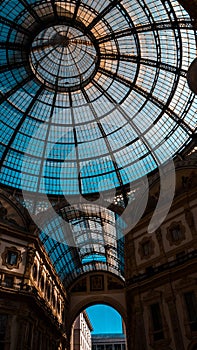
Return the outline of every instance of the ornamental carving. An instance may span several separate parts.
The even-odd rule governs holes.
[[[27,250],[26,264],[25,269],[25,274],[29,274],[31,270],[34,260],[34,258],[36,253],[36,249],[34,248],[29,246]]]
[[[142,259],[148,259],[154,254],[154,250],[155,244],[151,237],[144,237],[140,243],[139,242],[139,247],[138,251],[141,258]]]
[[[179,222],[172,222],[170,226],[167,229],[167,233],[166,237],[170,244],[170,246],[182,244],[181,243],[184,239],[185,241],[185,228],[182,224],[180,220]]]
[[[12,269],[18,269],[19,267],[20,262],[22,261],[21,252],[17,248],[12,246],[13,247],[5,247],[5,249],[1,256],[2,256],[2,265],[6,266],[7,268],[11,270]]]

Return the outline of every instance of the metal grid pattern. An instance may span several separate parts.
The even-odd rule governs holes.
[[[191,139],[196,130],[197,115],[196,111],[197,103],[187,85],[186,76],[188,67],[196,55],[196,35],[190,18],[177,1],[143,0],[81,0],[71,1],[3,0],[0,4],[0,29],[1,33],[0,50],[1,55],[0,72],[1,84],[0,103],[1,133],[0,137],[1,183],[35,192],[62,195],[85,194],[103,191],[129,183],[151,171],[181,150]]]
[[[189,89],[186,80],[187,71],[190,64],[196,56],[196,34],[192,21],[176,0],[39,0],[1,0],[0,5],[0,85],[0,165],[1,169],[0,180],[2,184],[40,194],[59,195],[93,195],[101,191],[104,195],[115,188],[121,188],[150,172],[183,149],[191,140],[196,132],[197,120],[197,101]],[[112,272],[120,276],[124,276],[124,239],[120,238],[124,229],[124,223],[120,221],[117,228],[117,213],[92,205],[84,207],[64,207],[58,213],[70,227],[65,238],[65,231],[60,220],[47,217],[47,208],[41,200],[39,210],[30,202],[31,211],[35,213],[43,210],[46,218],[45,227],[40,237],[59,275],[67,286],[82,273],[94,270],[103,270]],[[110,203],[125,205],[129,196],[123,192]]]
[[[30,59],[30,63],[32,70],[37,78],[47,87],[53,91],[54,87],[63,92],[76,91],[89,82],[96,72],[96,66],[97,68],[99,54],[95,48],[92,41],[80,31],[77,29],[64,24],[58,25],[47,28],[38,34],[33,43],[31,48]]]
[[[123,236],[124,224],[121,220],[117,221],[117,214],[105,208],[93,204],[87,205],[78,205],[63,207],[59,212],[59,216],[69,225],[65,226],[59,218],[54,219],[50,219],[50,214],[45,216],[45,229],[41,232],[40,237],[55,268],[60,277],[63,281],[65,286],[69,286],[78,276],[89,271],[103,270],[124,277],[124,238]]]

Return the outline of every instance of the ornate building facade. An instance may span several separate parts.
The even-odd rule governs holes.
[[[91,323],[87,314],[86,311],[82,311],[76,319],[72,327],[70,344],[71,346],[71,350],[92,350],[92,341],[91,332],[93,329]]]
[[[34,225],[26,210],[9,194],[2,190],[0,194],[1,198],[1,225],[0,229],[1,235],[0,255],[1,263],[0,307],[1,329],[1,349],[69,349],[72,324],[80,312],[88,306],[101,302],[107,303],[117,309],[125,321],[128,350],[153,349],[185,349],[192,350],[196,349],[197,325],[196,243],[197,231],[197,184],[196,151],[189,156],[176,162],[176,192],[170,211],[162,225],[153,233],[148,233],[147,229],[156,201],[159,189],[158,174],[150,176],[150,195],[146,211],[138,224],[125,236],[125,281],[107,272],[92,272],[79,279],[66,290],[59,278],[38,236]]]
[[[1,218],[0,229],[0,264],[1,284],[0,313],[1,337],[0,339],[1,349],[57,349],[60,344],[66,344],[66,338],[63,332],[64,324],[65,310],[68,300],[66,292],[36,234],[27,213],[17,201],[7,193],[2,190],[0,194],[1,202],[0,214]]]
[[[153,176],[150,194],[149,205],[146,213],[137,226],[126,236],[127,275],[126,279],[127,287],[127,310],[134,310],[129,313],[132,316],[129,321],[132,330],[130,336],[131,349],[196,349],[197,321],[196,267],[197,209],[197,197],[196,193],[197,187],[196,156],[196,152],[184,161],[178,161],[176,164],[176,188],[174,200],[169,213],[163,223],[155,232],[149,233],[147,231],[149,221],[152,214],[151,206],[152,207],[159,189],[159,185]],[[163,207],[158,215],[162,215]]]
[[[64,0],[1,0],[0,5],[0,58],[0,229],[0,350],[71,350],[74,322],[87,307],[98,303],[107,304],[115,308],[122,316],[126,328],[127,350],[197,350],[197,282],[196,262],[197,224],[197,118],[196,83],[188,71],[196,72],[196,1],[178,0]]]

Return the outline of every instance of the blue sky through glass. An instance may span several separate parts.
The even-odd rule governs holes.
[[[92,306],[86,309],[88,315],[92,325],[93,329],[92,335],[93,334],[116,333],[122,333],[122,319],[119,313],[111,307],[104,305],[101,304],[99,305]]]
[[[182,150],[191,140],[196,131],[197,117],[196,111],[197,102],[190,90],[186,78],[189,65],[196,57],[196,32],[189,15],[176,0],[126,0],[108,7],[106,0],[92,1],[67,1],[68,7],[65,11],[64,1],[58,1],[57,10],[63,18],[72,13],[81,20],[72,19],[73,25],[68,27],[62,23],[53,25],[56,21],[50,1],[31,0],[26,7],[21,0],[0,0],[1,53],[0,88],[1,93],[0,114],[0,158],[1,164],[0,183],[31,192],[62,196],[98,193],[132,183],[152,171]],[[94,19],[100,16],[99,28],[94,26]],[[45,26],[43,18],[51,19],[51,24]],[[31,16],[36,7],[36,18]],[[80,40],[71,40],[79,36]],[[27,46],[30,51],[27,55]],[[70,48],[73,55],[71,59]]]

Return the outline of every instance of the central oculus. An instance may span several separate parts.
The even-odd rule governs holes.
[[[85,33],[85,28],[84,30],[66,25],[56,25],[42,30],[35,38],[31,46],[30,55],[30,66],[35,75],[38,80],[51,90],[62,91],[74,91],[82,88],[90,82],[96,74],[99,63],[99,49],[92,34],[93,33]]]

